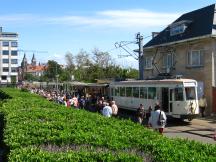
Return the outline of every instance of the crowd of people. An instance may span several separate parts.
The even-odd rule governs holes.
[[[155,131],[157,131],[161,134],[163,134],[164,129],[166,124],[167,118],[165,112],[163,111],[162,110],[159,104],[159,102],[156,102],[154,109],[154,112],[151,106],[149,107],[147,111],[145,111],[143,104],[140,104],[139,108],[137,110],[137,121],[141,124],[142,124],[144,119],[145,117],[148,123],[148,127],[152,127]]]
[[[48,90],[36,88],[28,88],[28,89],[31,93],[35,93],[40,95],[50,101],[53,101],[59,104],[65,105],[67,108],[84,109],[91,111],[98,112],[102,114],[103,116],[108,117],[114,116],[114,117],[118,115],[118,106],[117,106],[115,101],[109,99],[105,99],[103,96],[87,95],[82,95],[78,93],[63,92],[63,91]],[[165,127],[167,118],[165,114],[161,109],[161,108],[158,101],[155,105],[154,109],[150,106],[147,111],[144,109],[144,105],[142,103],[138,108],[136,114],[137,119],[138,123],[143,124],[144,118],[148,123],[148,127],[152,127],[154,130],[158,131],[162,134]]]
[[[78,93],[74,93],[66,92],[62,91],[48,90],[37,88],[28,88],[28,90],[32,93],[34,93],[39,95],[45,98],[50,101],[53,101],[59,104],[65,105],[67,108],[84,109],[95,112],[98,112],[107,117],[116,116],[118,113],[118,107],[115,102],[115,101],[108,99],[104,100],[106,99],[102,96],[98,95],[99,96],[93,95],[82,95]]]

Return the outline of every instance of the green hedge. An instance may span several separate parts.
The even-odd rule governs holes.
[[[120,120],[116,118],[106,118],[99,114],[75,109],[70,109],[48,101],[36,95],[13,89],[1,89],[13,98],[4,103],[0,109],[5,114],[6,126],[4,132],[4,141],[10,148],[9,161],[144,161],[152,157],[154,161],[216,161],[216,149],[215,145],[202,144],[194,141],[190,141],[179,139],[169,139],[137,124],[129,120]]]

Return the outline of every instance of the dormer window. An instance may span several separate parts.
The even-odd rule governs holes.
[[[189,23],[191,23],[191,21],[185,20],[177,22],[176,22],[172,24],[168,27],[170,27],[170,36],[173,36],[184,33],[186,29],[187,28]]]
[[[170,36],[178,35],[179,34],[184,33],[184,32],[186,28],[187,27],[183,24],[176,26],[171,28],[170,31]]]

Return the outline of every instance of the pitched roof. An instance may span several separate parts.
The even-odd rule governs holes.
[[[191,12],[184,14],[181,16],[170,25],[161,32],[155,37],[150,40],[149,42],[144,45],[144,48],[170,43],[173,43],[179,41],[183,41],[185,40],[198,38],[204,36],[210,36],[216,34],[216,18],[214,17],[215,9],[215,4],[208,6]],[[187,24],[187,27],[183,33],[171,36],[170,31],[171,27],[182,23]]]
[[[33,66],[31,64],[27,66],[27,72],[38,72],[45,71],[47,67],[43,65]]]

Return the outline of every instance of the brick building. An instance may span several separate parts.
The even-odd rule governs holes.
[[[208,105],[207,112],[208,114],[216,112],[216,44],[216,19],[215,4],[184,14],[160,32],[144,45],[144,78],[146,79],[154,77],[160,73],[169,73],[173,75],[181,75],[185,78],[192,78],[198,80],[198,96],[205,94],[207,99]]]

